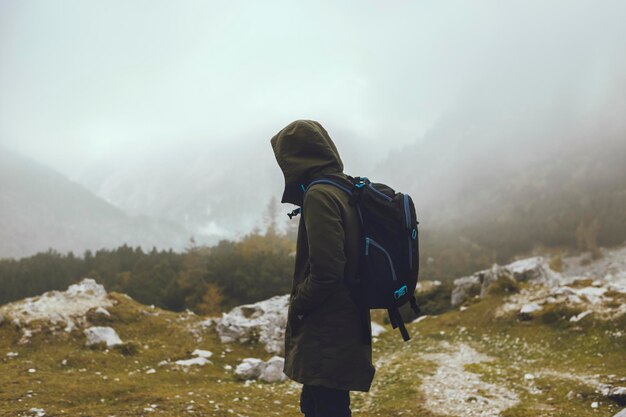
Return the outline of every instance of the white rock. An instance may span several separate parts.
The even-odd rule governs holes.
[[[421,280],[417,282],[416,288],[416,292],[421,293],[430,291],[442,285],[441,281],[435,280]]]
[[[103,315],[110,317],[111,316],[108,310],[101,306],[100,306],[96,308],[95,313]]]
[[[547,270],[544,258],[540,257],[533,257],[513,262],[507,265],[504,268],[511,272],[516,281],[535,281],[537,280],[546,281],[550,279],[550,275]]]
[[[541,306],[535,303],[531,303],[523,306],[520,310],[520,314],[530,314],[537,311],[539,311],[543,308]]]
[[[27,370],[29,371],[27,372],[32,373],[36,373],[36,369],[35,368],[31,368]]]
[[[234,342],[246,343],[252,341],[257,337],[259,342],[264,345],[267,352],[274,353],[281,353],[284,349],[284,332],[287,320],[287,314],[289,299],[289,295],[275,297],[253,304],[240,306],[223,315],[216,327],[220,339],[223,343]]]
[[[582,303],[582,300],[576,295],[571,295],[567,297],[567,300],[569,303],[576,304]]]
[[[592,402],[591,404],[591,408],[596,409],[600,406],[599,405],[598,402]]]
[[[588,315],[591,314],[591,311],[585,311],[575,316],[572,316],[569,321],[572,322],[577,322]]]
[[[211,327],[214,323],[215,325],[216,320],[212,318],[207,318],[209,319],[204,320],[199,323],[200,327],[207,328]]]
[[[184,360],[178,360],[174,362],[177,365],[182,367],[199,366],[203,366],[207,364],[212,363],[209,360],[203,357],[197,357],[193,358]]]
[[[30,414],[37,417],[44,417],[46,414],[44,409],[40,408],[31,408],[29,411]]]
[[[607,289],[605,288],[587,287],[576,290],[576,294],[578,297],[582,297],[586,298],[589,302],[593,304],[597,304],[601,302],[605,293],[606,293]]]
[[[372,335],[373,337],[377,337],[381,334],[387,331],[383,326],[377,323],[372,321],[371,324]]]
[[[527,380],[534,380],[535,378],[535,376],[534,375],[530,373],[526,373],[524,376],[524,379]]]
[[[18,352],[9,352],[5,355],[10,358],[14,358],[20,355],[19,354]]]
[[[146,374],[152,374],[156,373],[156,370],[153,368],[152,368],[148,370],[147,369]]]
[[[451,303],[454,308],[460,305],[465,301],[470,298],[471,295],[480,293],[481,281],[479,277],[475,275],[467,277],[464,277],[454,280],[454,286],[453,290],[451,294]]]
[[[32,297],[0,307],[0,313],[12,319],[19,328],[33,321],[38,320],[46,321],[55,324],[65,325],[65,330],[69,332],[75,328],[75,322],[82,322],[87,312],[91,309],[100,307],[105,308],[113,305],[113,300],[109,299],[103,286],[98,284],[93,279],[87,278],[76,284],[70,285],[66,291],[53,291],[47,292],[38,297]]]
[[[85,334],[87,338],[86,345],[91,346],[100,343],[105,343],[107,347],[111,347],[122,344],[122,341],[114,329],[110,327],[93,326],[84,330],[84,334]]]
[[[626,400],[626,387],[612,387],[608,393],[609,397],[621,400]]]
[[[284,358],[275,356],[268,360],[259,378],[262,381],[271,383],[284,381],[287,378],[283,371],[284,365]]]
[[[413,322],[415,323],[419,323],[419,322],[428,318],[432,316],[427,315],[423,315],[419,317]]]
[[[245,379],[254,379],[258,378],[261,374],[265,367],[265,363],[261,359],[255,358],[245,358],[235,369],[235,375],[240,378]]]
[[[197,349],[192,352],[192,355],[205,358],[209,358],[214,354],[210,351],[206,350]]]

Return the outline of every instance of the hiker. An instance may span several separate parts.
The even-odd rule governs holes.
[[[299,120],[289,124],[270,140],[277,161],[286,179],[281,203],[290,203],[302,207],[298,231],[295,265],[285,337],[285,374],[291,379],[303,384],[300,400],[300,408],[305,417],[351,417],[349,391],[369,391],[375,371],[372,362],[371,338],[364,337],[364,332],[371,334],[370,310],[357,307],[346,284],[356,277],[359,253],[359,217],[354,205],[350,205],[347,194],[330,184],[316,184],[307,189],[308,184],[320,177],[348,178],[343,172],[343,164],[335,145],[324,128],[317,121]]]

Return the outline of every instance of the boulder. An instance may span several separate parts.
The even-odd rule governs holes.
[[[284,349],[284,333],[287,320],[287,314],[289,299],[289,295],[277,296],[260,302],[236,307],[228,313],[224,313],[216,327],[220,340],[224,343],[235,342],[244,343],[255,341],[261,342],[269,353],[282,353]]]
[[[108,348],[113,346],[120,345],[123,343],[118,335],[114,329],[110,327],[104,327],[94,326],[88,328],[84,330],[84,335],[85,333],[87,339],[86,346],[91,346],[102,343],[105,343]]]
[[[86,278],[76,284],[70,285],[66,291],[49,291],[37,297],[26,298],[0,307],[0,314],[4,314],[7,319],[11,319],[19,328],[24,327],[34,321],[44,321],[56,326],[63,326],[66,332],[71,332],[79,324],[83,324],[86,320],[86,315],[89,310],[93,309],[110,307],[114,305],[114,301],[110,299],[104,287],[92,279]]]
[[[265,363],[261,359],[255,358],[246,358],[235,368],[235,375],[242,379],[255,379],[259,378],[265,367]]]
[[[488,294],[490,289],[494,283],[500,280],[510,280],[518,282],[538,281],[547,284],[556,283],[558,274],[550,270],[545,261],[542,257],[534,257],[517,261],[504,266],[494,265],[489,269],[479,271],[470,276],[461,278],[454,281],[454,286],[451,297],[451,303],[454,308],[462,304],[467,300],[477,295],[483,297]]]
[[[451,303],[453,307],[457,307],[470,298],[476,295],[480,294],[481,284],[480,278],[475,275],[471,275],[473,276],[459,278],[454,281],[454,287],[452,291],[451,298]]]
[[[287,379],[286,375],[283,373],[284,363],[284,358],[278,356],[274,356],[265,362],[257,358],[245,358],[236,368],[234,372],[238,378],[248,380],[258,379],[267,383],[281,382]]]
[[[541,257],[533,257],[513,262],[503,267],[508,270],[516,281],[524,282],[542,280],[540,281],[545,281],[550,278],[545,266],[545,260]]]
[[[267,361],[263,370],[260,375],[259,379],[268,383],[279,382],[286,380],[286,376],[283,371],[284,365],[284,358],[276,356],[274,356]]]

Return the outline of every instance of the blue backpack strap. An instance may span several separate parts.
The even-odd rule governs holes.
[[[316,184],[328,184],[333,185],[345,192],[349,195],[351,196],[353,191],[349,189],[349,188],[342,184],[336,181],[328,179],[320,179],[312,182],[308,185],[304,191],[306,193],[310,187]]]

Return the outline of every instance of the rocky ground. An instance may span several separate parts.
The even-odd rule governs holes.
[[[454,309],[439,316],[424,316],[407,326],[413,339],[406,343],[386,324],[383,312],[375,312],[374,354],[377,372],[371,393],[352,393],[354,416],[460,416],[464,417],[613,416],[626,406],[626,275],[626,248],[603,252],[603,258],[593,261],[583,256],[563,259],[560,271],[554,271],[548,260],[537,257],[494,268],[457,280],[450,296]],[[298,386],[282,376],[282,338],[287,302],[286,295],[236,309],[220,318],[199,317],[190,312],[174,313],[137,303],[123,294],[108,293],[93,280],[85,280],[63,292],[53,292],[0,307],[0,416],[271,416],[297,416]],[[419,287],[423,295],[443,288],[438,283],[426,282]]]

